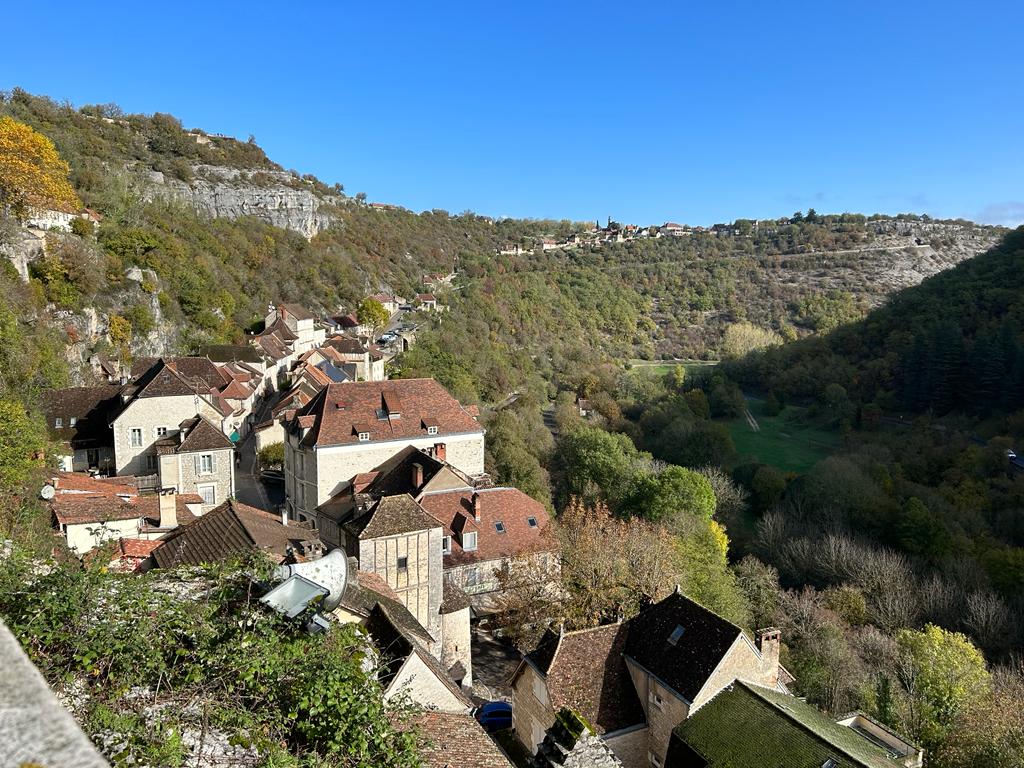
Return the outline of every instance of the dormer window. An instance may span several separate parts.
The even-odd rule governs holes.
[[[445,535],[442,539],[442,554],[447,555],[451,554],[451,536]]]
[[[59,417],[58,417],[56,418],[55,419],[55,428],[59,429],[63,427],[63,419]]]
[[[436,435],[438,431],[438,430],[437,426],[432,425],[427,427],[427,434],[430,435]]]
[[[475,551],[477,548],[477,531],[469,531],[462,534],[462,549],[465,551]]]
[[[359,432],[357,435],[359,442],[368,442],[370,438],[369,432]]]
[[[684,633],[685,630],[683,626],[677,625],[670,635],[668,640],[669,644],[675,646]]]
[[[69,421],[69,426],[74,427],[75,426],[77,422],[77,418],[72,416]]]

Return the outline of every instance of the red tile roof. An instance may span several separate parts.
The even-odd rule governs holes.
[[[470,714],[457,714],[426,710],[411,717],[408,723],[417,728],[422,736],[419,752],[425,768],[512,768],[513,765],[483,729]]]
[[[370,441],[428,437],[423,418],[434,417],[438,422],[437,441],[446,435],[482,433],[483,429],[447,391],[433,379],[408,379],[374,382],[333,383],[319,392],[308,404],[298,411],[298,417],[315,416],[315,422],[301,444],[311,446],[357,444],[359,432],[368,433]],[[399,413],[385,411],[385,396],[398,398],[403,410]]]
[[[450,491],[428,492],[418,499],[422,508],[439,520],[449,534],[460,534],[465,530],[477,530],[477,550],[467,552],[462,549],[458,535],[452,537],[451,554],[444,557],[446,567],[511,557],[532,552],[553,551],[556,547],[545,533],[549,523],[549,516],[544,506],[518,489],[500,487],[475,490],[466,488]],[[481,523],[474,522],[473,497],[479,500]],[[505,531],[500,533],[495,526],[500,521]],[[530,526],[529,518],[535,519],[536,526]]]
[[[58,493],[87,492],[92,494],[107,495],[115,495],[122,494],[137,495],[134,476],[105,478],[96,477],[80,472],[57,472],[51,480]]]
[[[160,517],[159,508],[159,498],[156,494],[147,496],[129,495],[124,496],[105,494],[83,493],[58,493],[51,502],[51,507],[58,522],[62,525],[72,525],[127,520],[138,518],[144,520],[144,524],[157,525]],[[190,503],[200,503],[201,499],[194,495],[179,495],[175,496],[177,519],[180,527],[192,522],[195,518],[186,505]]]
[[[225,502],[196,520],[192,525],[175,530],[164,538],[161,547],[154,551],[153,556],[158,566],[164,568],[185,564],[195,565],[220,561],[237,554],[258,549],[268,552],[280,561],[292,550],[296,551],[317,540],[316,533],[301,525],[283,525],[277,516],[231,499]]]
[[[526,657],[545,677],[552,707],[557,711],[566,707],[578,713],[601,734],[645,722],[645,715],[622,655],[628,633],[626,624],[613,624],[559,635],[551,631],[546,632],[538,648]]]

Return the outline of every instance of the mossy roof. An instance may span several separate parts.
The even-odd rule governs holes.
[[[841,725],[816,709],[795,697],[762,687],[738,682],[721,692],[711,701],[674,729],[674,739],[681,740],[705,759],[709,768],[821,768],[831,759],[833,768],[892,768],[900,764],[883,749],[848,727]]]

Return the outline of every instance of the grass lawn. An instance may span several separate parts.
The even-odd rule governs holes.
[[[840,438],[836,432],[822,428],[803,419],[805,409],[788,405],[777,417],[764,415],[763,401],[749,398],[748,406],[759,426],[759,431],[754,431],[743,416],[726,422],[738,453],[741,459],[754,459],[762,463],[770,464],[786,472],[802,473],[833,452],[840,446]]]
[[[683,366],[687,374],[691,374],[707,370],[716,365],[718,361],[704,361],[692,360],[670,361],[648,361],[635,359],[630,361],[635,368],[639,368],[649,372],[653,375],[662,376],[670,371],[677,366]]]

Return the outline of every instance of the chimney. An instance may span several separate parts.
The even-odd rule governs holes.
[[[418,463],[414,463],[412,467],[412,484],[414,489],[418,490],[423,485],[424,479],[424,472],[422,464]]]
[[[281,512],[281,522],[282,526],[288,526],[288,512],[286,507],[282,505]]]
[[[434,456],[437,460],[442,462],[446,462],[446,443],[434,443]]]
[[[774,627],[761,629],[756,632],[756,645],[762,656],[762,670],[765,677],[761,682],[765,685],[775,686],[778,680],[780,645],[780,630]]]
[[[472,496],[472,508],[475,522],[480,524],[481,518],[481,508],[480,495],[478,492],[474,492]]]
[[[174,489],[161,489],[158,496],[159,502],[159,527],[162,529],[173,529],[177,527],[176,493]]]

